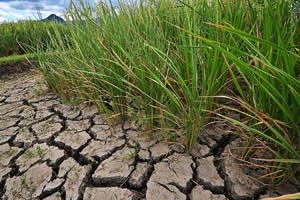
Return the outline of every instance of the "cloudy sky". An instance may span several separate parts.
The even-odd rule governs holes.
[[[44,18],[48,16],[53,13],[59,16],[63,16],[63,12],[65,8],[69,5],[69,0],[0,0],[0,22],[7,21],[13,21],[27,19],[37,19],[38,17],[37,12],[38,10],[41,14],[43,18]],[[94,2],[100,0],[84,0],[87,1]],[[113,0],[114,3],[118,0]]]

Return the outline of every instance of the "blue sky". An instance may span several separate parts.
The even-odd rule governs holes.
[[[42,17],[46,17],[51,14],[54,13],[58,15],[62,16],[63,14],[64,9],[68,6],[69,2],[69,0],[0,0],[0,22],[3,21],[13,21],[27,19],[34,19],[38,17],[37,14],[37,10],[39,10],[42,16]]]
[[[38,18],[37,11],[38,9],[44,19],[46,17],[53,13],[59,16],[63,16],[63,12],[65,9],[69,4],[70,0],[0,0],[0,23],[4,21],[12,21],[28,19],[36,19]],[[100,0],[84,0],[87,1],[94,2]],[[111,1],[115,2],[118,0],[113,0]]]

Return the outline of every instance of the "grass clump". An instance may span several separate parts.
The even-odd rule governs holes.
[[[70,35],[64,36],[56,29],[50,36],[49,48],[59,52],[50,57],[39,54],[40,69],[44,74],[50,87],[58,92],[66,99],[87,100],[97,103],[103,110],[118,116],[123,120],[129,119],[139,121],[145,129],[174,130],[189,150],[198,139],[201,128],[218,116],[231,122],[248,132],[250,147],[253,137],[260,137],[272,144],[266,148],[274,154],[274,161],[279,168],[272,172],[274,181],[281,180],[299,170],[300,140],[300,115],[299,48],[299,17],[295,11],[297,2],[283,0],[275,1],[268,0],[260,1],[248,0],[211,1],[205,0],[166,0],[150,1],[142,0],[137,3],[130,4],[120,1],[118,8],[102,2],[94,6],[82,3],[69,8],[68,16],[72,21],[69,27]],[[226,116],[226,111],[234,111],[243,115],[243,122]],[[107,107],[106,101],[111,101],[112,108]]]

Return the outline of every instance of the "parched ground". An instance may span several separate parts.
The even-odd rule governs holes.
[[[241,167],[228,155],[230,147],[234,144],[233,138],[220,128],[209,128],[203,131],[199,148],[194,151],[192,155],[186,154],[184,149],[181,145],[174,143],[166,143],[159,136],[151,139],[133,128],[127,123],[110,126],[103,114],[98,112],[96,106],[71,106],[63,104],[58,96],[49,92],[41,76],[33,72],[24,72],[18,74],[2,76],[0,82],[0,199],[18,199],[75,200],[79,199],[90,200],[136,200],[140,199],[155,200],[182,200],[186,199],[195,200],[256,199],[267,192],[267,187],[263,184],[245,174]],[[277,190],[268,194],[277,195],[300,191],[300,184],[295,181],[289,183],[288,190]]]

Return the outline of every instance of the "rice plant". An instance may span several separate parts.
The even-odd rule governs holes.
[[[142,129],[169,132],[173,129],[189,151],[198,139],[201,128],[212,120],[214,116],[220,116],[246,130],[254,137],[260,137],[272,143],[271,149],[274,154],[275,161],[284,168],[274,181],[282,180],[299,169],[300,142],[299,119],[300,110],[299,57],[299,18],[294,11],[296,7],[292,1],[281,0],[277,1],[231,0],[224,1],[194,0],[141,0],[134,3],[119,2],[117,7],[103,1],[96,5],[85,4],[81,2],[72,4],[67,13],[69,35],[61,34],[58,29],[48,34],[50,39],[47,48],[56,53],[51,56],[39,56],[40,67],[50,87],[60,93],[63,98],[79,101],[91,101],[97,104],[105,111],[122,120],[134,120],[140,124]],[[234,110],[241,113],[247,118],[246,122],[238,121],[216,111],[222,106],[227,110]],[[221,104],[225,102],[238,102],[239,107],[225,107]],[[110,100],[112,107],[106,106]]]

